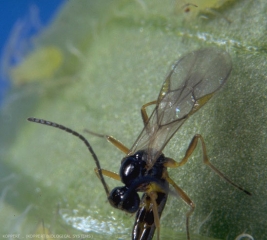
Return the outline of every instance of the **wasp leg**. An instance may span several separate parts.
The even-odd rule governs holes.
[[[110,142],[121,151],[126,154],[128,154],[130,152],[129,148],[128,148],[125,146],[119,141],[113,137],[109,135],[104,135],[96,133],[87,129],[84,129],[84,131],[92,135],[99,137],[104,138],[108,141]],[[144,124],[145,126],[148,122],[149,118],[146,111],[146,108],[149,106],[157,103],[156,99],[155,101],[153,101],[143,105],[141,109],[141,113]]]
[[[121,181],[121,179],[119,175],[115,173],[108,170],[102,169],[100,169],[103,175],[116,180]],[[95,173],[100,180],[101,180],[99,173],[99,169],[96,168],[94,169]],[[108,191],[106,191],[107,196],[109,196],[110,190],[107,184],[106,185]]]
[[[85,129],[84,131],[95,136],[99,137],[104,138],[111,143],[121,151],[126,154],[127,154],[131,151],[119,141],[113,137],[109,135],[104,135],[93,132],[89,130]]]
[[[141,115],[143,120],[144,126],[145,124],[145,127],[148,122],[149,118],[146,111],[146,108],[151,105],[156,104],[157,104],[157,100],[153,100],[155,101],[152,101],[143,105],[141,108]]]
[[[193,202],[188,196],[166,173],[166,179],[175,189],[178,194],[182,199],[191,209],[187,212],[186,217],[186,226],[187,240],[190,240],[189,225],[189,219],[193,212],[195,208],[195,204]]]
[[[188,159],[191,155],[195,149],[199,140],[200,140],[202,145],[203,159],[204,164],[208,165],[213,171],[226,181],[232,185],[245,193],[249,195],[253,195],[252,194],[240,186],[235,183],[226,176],[212,164],[209,160],[207,155],[206,146],[203,138],[200,134],[196,134],[191,141],[183,159],[179,162],[177,163],[176,161],[176,166],[175,165],[175,163],[171,163],[174,165],[171,167],[180,167],[181,166],[185,164],[188,160]],[[168,163],[165,164],[168,166]]]
[[[121,179],[119,175],[115,173],[108,170],[102,169],[101,170],[102,174],[108,177],[118,181],[121,181]],[[94,169],[95,172],[99,179],[99,172],[97,168]]]
[[[157,193],[155,192],[150,192],[146,193],[148,194],[151,200],[152,204],[152,208],[154,219],[155,224],[157,231],[157,240],[161,239],[160,238],[160,218],[158,212],[157,202],[156,201],[157,197]]]

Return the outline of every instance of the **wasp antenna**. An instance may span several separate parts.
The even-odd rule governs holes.
[[[97,167],[98,173],[102,184],[106,192],[107,196],[109,196],[109,190],[104,178],[102,172],[101,168],[100,163],[97,156],[91,146],[87,139],[82,135],[75,131],[69,128],[57,123],[45,120],[32,117],[28,117],[30,118],[27,118],[28,121],[45,125],[60,129],[69,133],[77,137],[81,140],[82,140],[91,154],[94,160]]]

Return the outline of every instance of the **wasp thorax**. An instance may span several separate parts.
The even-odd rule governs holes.
[[[144,174],[145,161],[142,160],[142,154],[139,153],[141,152],[137,152],[137,153],[131,156],[125,158],[122,162],[122,164],[120,170],[120,176],[123,183],[127,186],[131,185],[133,181],[139,177],[143,176]]]

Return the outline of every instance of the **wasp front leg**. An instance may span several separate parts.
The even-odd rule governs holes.
[[[99,137],[104,138],[108,141],[110,142],[117,148],[121,151],[126,154],[129,154],[130,152],[129,148],[128,148],[120,142],[120,141],[109,135],[99,134],[94,132],[87,129],[84,130],[84,131],[92,135]],[[156,100],[145,104],[141,107],[141,114],[143,121],[145,127],[148,123],[149,119],[146,109],[149,106],[155,104],[157,104],[157,102]]]
[[[124,153],[127,154],[130,152],[129,148],[128,148],[120,142],[120,141],[109,135],[104,135],[93,132],[89,130],[85,129],[84,131],[92,135],[99,137],[104,138],[111,143],[117,148]]]
[[[121,181],[121,179],[119,175],[115,173],[108,170],[102,169],[101,170],[102,174],[108,177],[118,181]],[[94,170],[98,178],[100,177],[99,174],[99,172],[97,168],[94,169]]]

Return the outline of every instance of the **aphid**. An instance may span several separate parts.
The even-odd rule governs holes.
[[[231,59],[228,53],[214,48],[204,48],[190,53],[181,58],[172,68],[163,84],[157,100],[148,103],[142,106],[141,111],[144,127],[136,141],[130,149],[111,136],[97,134],[89,131],[89,133],[105,138],[127,155],[122,159],[120,169],[118,174],[102,169],[100,163],[89,142],[80,134],[64,126],[51,122],[34,118],[30,118],[27,120],[34,122],[43,124],[62,129],[80,138],[85,144],[92,155],[97,167],[95,171],[101,181],[107,195],[109,203],[114,207],[129,213],[136,213],[136,217],[132,233],[132,240],[151,240],[157,228],[157,239],[159,239],[160,231],[160,218],[166,203],[169,191],[169,184],[171,184],[177,193],[190,208],[186,216],[186,225],[187,239],[190,240],[189,229],[189,219],[194,210],[195,206],[193,202],[187,195],[169,176],[167,171],[167,167],[175,168],[185,164],[196,147],[198,140],[201,142],[203,154],[203,161],[207,165],[216,173],[225,180],[237,188],[249,195],[251,194],[228,178],[214,166],[210,162],[207,156],[206,148],[204,140],[202,136],[198,134],[194,136],[187,150],[183,159],[179,162],[165,156],[162,152],[165,146],[176,132],[189,117],[203,106],[222,86],[230,75],[232,67]],[[104,175],[123,182],[123,186],[117,187],[110,191],[104,179]],[[146,107],[155,104],[155,107],[150,117],[147,116]],[[143,192],[142,198],[139,197],[138,192]]]
[[[47,46],[42,48],[35,50],[25,57],[24,61],[19,65],[14,67],[11,71],[11,75],[13,80],[16,85],[21,85],[27,83],[39,81],[40,82],[45,81],[52,78],[56,72],[61,66],[63,62],[63,55],[62,51],[58,48],[54,46]]]
[[[189,3],[185,4],[180,8],[184,9],[184,12],[190,12],[191,10],[190,6],[191,7],[199,7],[195,4]]]
[[[206,14],[210,14],[217,17],[225,19],[228,23],[231,23],[231,21],[223,15],[220,11],[225,5],[230,4],[235,1],[231,0],[200,0],[188,2],[189,1],[183,1],[177,0],[175,6],[176,12],[178,15],[182,11],[186,14],[188,19],[193,19],[200,15],[202,16],[200,17],[207,19],[207,18]]]

